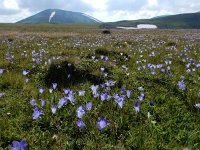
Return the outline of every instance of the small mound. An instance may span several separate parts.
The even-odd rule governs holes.
[[[79,66],[84,66],[83,64],[75,65],[66,61],[58,64],[52,64],[49,69],[45,77],[45,83],[47,86],[51,86],[52,83],[59,83],[57,84],[61,86],[59,87],[64,87],[79,84],[85,82],[89,82],[93,84],[99,84],[103,82],[104,80],[103,75],[99,74],[93,74],[89,68],[85,67],[81,67]],[[86,63],[85,66],[87,66]]]

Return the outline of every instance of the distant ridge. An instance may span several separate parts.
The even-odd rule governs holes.
[[[116,22],[104,23],[99,26],[102,28],[115,28],[119,26],[128,27],[137,27],[137,25],[142,24],[151,24],[155,25],[160,29],[200,29],[200,12],[195,12],[197,13],[189,13],[173,15],[164,16],[160,16],[149,19],[131,20],[118,21]]]
[[[21,20],[16,23],[50,23],[48,22],[55,23],[101,23],[101,21],[83,13],[77,12],[68,11],[57,9],[48,9],[22,20]]]

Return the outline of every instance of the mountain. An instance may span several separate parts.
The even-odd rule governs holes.
[[[157,17],[149,19],[132,20],[128,20],[120,21],[116,22],[104,23],[99,26],[102,28],[115,28],[119,26],[128,27],[137,27],[137,25],[142,24],[151,24],[155,25],[160,29],[200,29],[200,12],[196,12],[198,13],[190,13],[174,15],[165,16]]]
[[[100,23],[102,22],[90,16],[83,13],[68,11],[57,9],[48,9],[22,20],[17,22],[18,23],[46,23],[50,22],[53,23]]]
[[[160,16],[156,16],[150,19],[155,19],[165,17],[170,16],[168,15],[162,15]]]

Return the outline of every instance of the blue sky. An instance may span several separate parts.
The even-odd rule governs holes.
[[[82,12],[98,19],[105,22],[109,21],[128,20],[133,20],[137,19],[150,18],[155,16],[176,14],[183,13],[196,12],[200,11],[200,0],[189,0],[191,1],[185,0],[1,0],[0,7],[0,22],[7,22],[12,23],[20,20],[30,16],[43,10],[50,8],[54,8],[72,11]]]

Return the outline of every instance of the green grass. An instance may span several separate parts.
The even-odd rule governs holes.
[[[6,93],[0,100],[0,149],[9,149],[12,145],[12,141],[26,139],[30,149],[40,150],[53,149],[51,150],[75,149],[145,149],[182,149],[186,148],[195,149],[200,149],[200,136],[199,138],[200,126],[199,110],[195,108],[196,103],[200,103],[200,97],[197,95],[200,90],[200,82],[199,80],[200,70],[194,65],[199,63],[200,53],[199,41],[200,42],[199,30],[140,30],[134,31],[112,30],[110,35],[102,35],[101,30],[94,26],[77,25],[75,26],[68,25],[44,24],[26,25],[0,24],[0,68],[5,69],[3,74],[0,75],[0,93]],[[102,102],[99,98],[94,98],[91,91],[90,86],[104,83],[108,80],[116,81],[116,84],[108,91],[104,87],[99,87],[98,92],[102,94],[106,92],[112,96],[117,93],[121,96],[121,89],[132,90],[130,99],[125,97],[123,108],[121,110],[113,98]],[[63,88],[69,88],[75,92],[74,96],[76,101],[75,106],[70,103],[57,110],[55,114],[52,114],[51,107],[58,103],[59,99],[64,96]],[[93,102],[93,108],[85,114],[82,119],[86,125],[85,129],[79,128],[75,122],[79,120],[76,114],[76,110],[80,104],[85,107],[85,102]],[[43,110],[45,114],[36,120],[32,119],[33,107],[29,103],[33,97],[38,103],[38,108]],[[155,70],[156,75],[151,74],[148,68],[148,64],[162,64],[166,71],[168,65],[173,75],[172,78],[167,72],[163,73],[158,69]],[[140,107],[139,113],[136,113],[133,106],[140,93],[138,89],[140,86],[144,87],[144,102],[139,101]],[[99,132],[97,125],[98,117],[107,118],[110,125]],[[186,90],[180,90],[177,84],[180,80],[181,76],[185,77]],[[32,61],[32,53],[34,50],[38,54],[37,58],[41,58],[40,65]],[[186,71],[186,65],[192,57],[190,69],[197,69],[189,75]],[[49,88],[52,88],[52,82],[58,82],[58,87],[53,93],[49,93]],[[21,74],[24,69],[29,71],[27,77],[29,80],[26,84],[25,77]],[[41,108],[39,98],[46,99],[46,105]],[[6,59],[6,53],[8,52],[15,57],[10,61]],[[78,96],[78,90],[86,90],[85,96]],[[100,70],[102,66],[108,74],[106,78]],[[39,94],[38,89],[43,86],[45,90],[44,94]],[[101,59],[101,55],[108,56],[108,61]],[[169,65],[165,64],[166,59],[173,62]],[[139,65],[147,67],[142,70],[138,70]],[[152,98],[154,101],[154,106],[149,105]],[[154,57],[149,56],[152,52],[156,52]],[[26,50],[26,57],[20,54]],[[67,73],[71,73],[71,78],[67,78]],[[126,65],[127,70],[123,69],[121,65]],[[151,117],[147,118],[149,110]],[[67,66],[70,62],[71,66]]]

